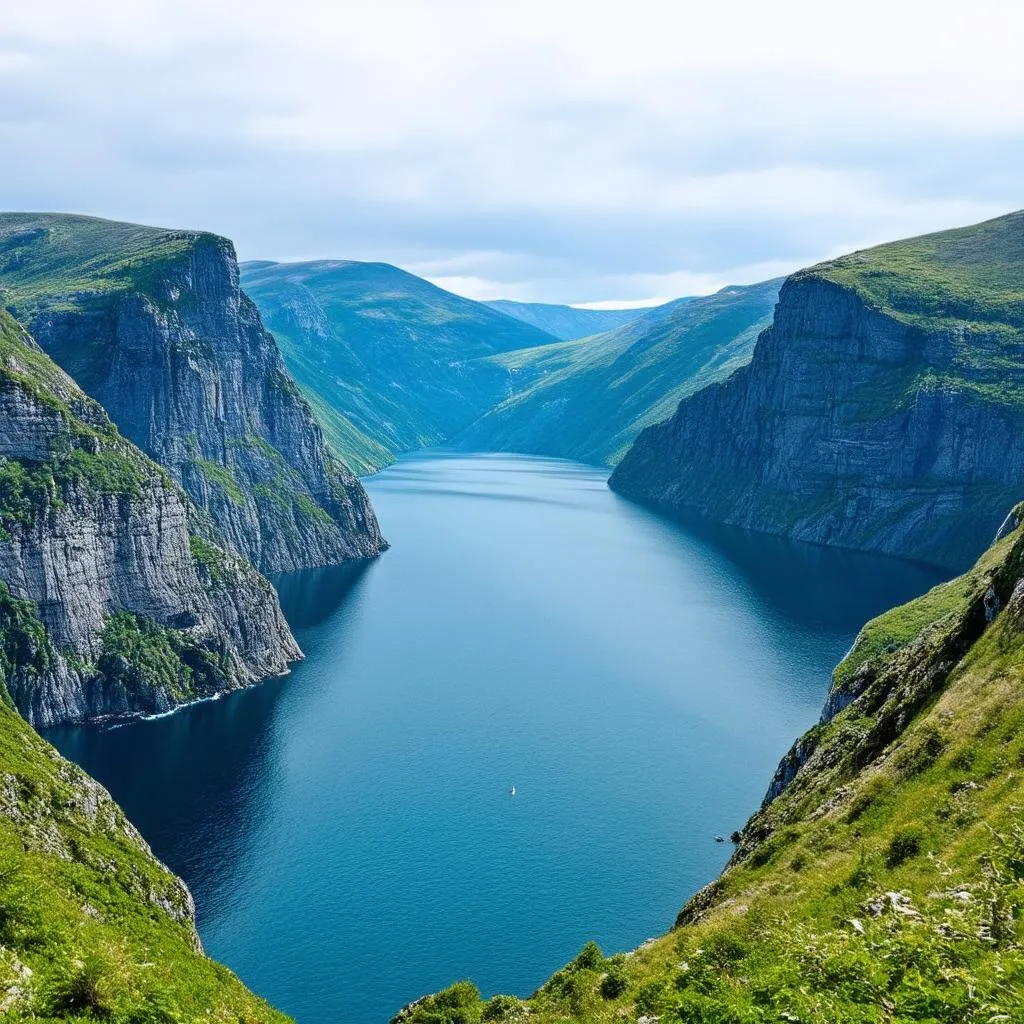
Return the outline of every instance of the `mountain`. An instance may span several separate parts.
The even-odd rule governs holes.
[[[218,535],[166,472],[120,435],[103,410],[48,358],[7,312],[0,311],[0,690],[35,725],[115,715],[162,712],[187,701],[224,692],[284,671],[300,653],[284,620],[273,588],[241,556],[220,547]]]
[[[158,860],[106,791],[39,737],[15,712],[0,703],[0,953],[0,1015],[4,1021],[131,1021],[138,1022],[219,1021],[282,1022],[288,1020],[247,991],[229,970],[205,958],[195,929],[192,895]],[[9,639],[4,626],[0,626],[0,641]]]
[[[751,362],[724,381],[685,399],[670,420],[646,429],[612,475],[611,486],[626,495],[671,509],[690,508],[723,522],[809,541],[887,552],[959,570],[983,549],[1024,478],[1024,211],[973,226],[884,245],[803,270],[784,283],[772,326],[759,337]]]
[[[616,309],[602,310],[578,308],[564,305],[536,303],[526,303],[507,300],[494,300],[484,303],[506,315],[529,324],[560,340],[572,340],[608,331],[630,322],[643,313],[644,309]]]
[[[527,1019],[538,1024],[569,1020],[590,1024],[620,1020],[829,1024],[1024,1020],[1024,891],[1024,825],[1022,821],[1024,741],[1024,539],[1024,505],[1015,508],[996,541],[970,572],[867,624],[836,672],[822,718],[783,758],[760,810],[732,837],[736,849],[722,875],[688,901],[670,932],[631,953],[606,957],[593,942],[526,1001],[502,994],[484,1002],[471,982],[462,982],[407,1007],[394,1019],[405,1024],[447,1024]]]
[[[228,240],[202,232],[164,230],[85,217],[48,214],[0,214],[0,297],[40,344],[110,414],[119,431],[165,467],[199,507],[207,512],[224,539],[265,571],[284,571],[377,554],[384,544],[362,485],[329,453],[321,431],[282,362],[273,338],[264,329],[255,306],[240,289],[234,249]]]
[[[759,331],[769,324],[780,282],[776,280],[750,286],[725,288],[714,295],[672,302],[644,313],[623,326],[594,337],[490,358],[512,375],[513,392],[456,438],[457,446],[468,449],[513,451],[549,455],[613,466],[644,427],[668,417],[683,398],[748,361]]]
[[[477,302],[457,296],[388,264],[342,261],[321,261],[302,263],[250,263],[242,265],[242,283],[276,337],[289,368],[318,414],[335,449],[358,471],[372,471],[390,462],[397,453],[445,441],[503,396],[508,382],[506,371],[481,359],[502,352],[550,343],[553,336]]]

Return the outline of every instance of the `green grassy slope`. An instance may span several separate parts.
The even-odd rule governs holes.
[[[608,331],[627,324],[644,313],[646,309],[588,309],[556,304],[518,302],[509,300],[491,300],[484,304],[505,314],[530,324],[561,340],[572,340]]]
[[[819,278],[854,289],[869,306],[901,322],[930,333],[948,331],[953,339],[953,357],[936,366],[925,362],[893,377],[877,400],[868,404],[871,415],[878,416],[894,407],[905,406],[921,388],[966,388],[980,399],[1014,407],[1024,404],[1024,387],[1017,378],[1021,354],[1021,333],[1024,328],[1024,210],[982,223],[890,243],[854,253],[799,272],[793,280]]]
[[[595,337],[491,358],[523,382],[513,393],[455,439],[461,447],[526,452],[577,459],[586,462],[615,465],[643,427],[669,417],[683,397],[722,377],[749,360],[758,333],[770,323],[780,280],[750,286],[727,288],[711,296],[676,301],[648,312],[624,326]]]
[[[203,956],[194,927],[191,899],[183,884],[159,863],[107,793],[32,731],[15,712],[0,703],[0,1017],[5,1021],[109,1021],[113,1024],[174,1024],[201,1020],[236,1024],[287,1020],[249,992],[229,970]],[[5,620],[0,616],[0,650],[7,644]]]
[[[508,374],[498,366],[481,361],[484,356],[549,343],[553,336],[481,304],[452,294],[390,265],[347,261],[322,261],[291,264],[260,262],[242,264],[242,284],[257,305],[265,322],[277,339],[289,369],[321,417],[329,439],[352,468],[365,472],[381,467],[400,452],[444,441],[504,395]]]
[[[982,223],[902,240],[859,251],[799,272],[796,277],[818,277],[850,286],[866,298],[873,307],[907,322],[927,326],[985,325],[998,331],[1024,329],[1024,210]]]
[[[1024,650],[1024,530],[1017,529],[987,552],[969,574],[869,623],[835,678],[850,704],[805,735],[783,760],[770,791],[773,796],[736,837],[736,853],[723,875],[687,903],[671,932],[632,953],[607,958],[592,944],[526,1001],[500,996],[483,1003],[470,983],[461,983],[402,1012],[401,1018],[415,1024],[504,1020],[615,1022],[649,1018],[706,1024],[875,1024],[905,1022],[972,1024],[1024,1021]],[[991,626],[985,621],[984,594],[993,586],[1002,609]]]

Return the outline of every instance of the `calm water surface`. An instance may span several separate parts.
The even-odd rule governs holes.
[[[905,563],[793,545],[760,536],[670,524],[610,493],[604,472],[570,463],[522,457],[436,457],[406,459],[367,483],[392,550],[366,567],[296,574],[279,580],[284,609],[308,658],[287,678],[165,718],[112,729],[65,728],[49,737],[108,786],[162,858],[188,881],[198,901],[200,932],[209,953],[227,963],[254,989],[303,1024],[385,1022],[402,1003],[460,977],[471,977],[485,990],[527,994],[592,937],[607,951],[629,948],[667,928],[685,898],[717,873],[729,851],[713,839],[740,826],[759,801],[778,758],[819,713],[831,670],[865,619],[937,582],[934,573]]]

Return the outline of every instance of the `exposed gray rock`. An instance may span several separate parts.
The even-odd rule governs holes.
[[[100,410],[22,336],[0,376],[0,471],[19,465],[45,482],[30,493],[30,507],[0,504],[0,579],[14,598],[32,602],[45,631],[47,651],[30,650],[8,673],[6,688],[25,717],[36,726],[100,716],[163,712],[188,701],[244,686],[287,669],[289,661],[302,656],[284,620],[273,587],[238,554],[218,548],[215,535],[170,476],[114,432]],[[102,637],[111,615],[124,611],[172,631],[183,658],[194,658],[201,669],[171,682],[122,658],[104,657]],[[80,453],[87,455],[83,469],[68,458]],[[71,405],[89,415],[87,424],[71,412]]]
[[[854,289],[806,274],[784,284],[772,326],[761,334],[750,365],[683,401],[671,419],[644,431],[611,478],[611,486],[621,493],[671,509],[691,508],[722,522],[811,542],[878,551],[960,570],[988,545],[1007,506],[1017,499],[1024,474],[1024,410],[1012,403],[986,399],[984,389],[970,387],[971,362],[995,356],[996,341],[975,324],[926,330],[869,307]],[[1005,374],[1024,379],[1024,365]]]
[[[284,366],[273,337],[265,331],[256,308],[240,288],[233,244],[216,235],[137,229],[143,244],[134,255],[130,281],[120,263],[109,274],[109,291],[65,294],[62,276],[21,302],[15,292],[13,306],[40,344],[106,409],[122,433],[170,471],[198,506],[208,512],[223,538],[265,571],[287,571],[376,555],[385,545],[364,488],[328,450],[320,428]],[[96,222],[86,218],[53,219],[65,233],[96,232]],[[49,259],[46,240],[32,240],[20,257],[20,269],[40,251]],[[163,251],[170,241],[175,245],[171,258]]]

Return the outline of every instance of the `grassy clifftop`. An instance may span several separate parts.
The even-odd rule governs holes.
[[[1007,336],[1007,341],[1024,327],[1024,210],[975,225],[920,236],[859,251],[799,272],[793,279],[822,278],[853,288],[874,307],[905,322],[928,328],[969,326]]]
[[[71,214],[25,213],[0,213],[0,279],[4,304],[27,308],[66,304],[123,291],[148,290],[147,285],[160,280],[165,269],[189,253],[197,244],[230,245],[223,239],[209,233],[169,230]]]
[[[147,846],[103,788],[62,757],[9,708],[0,705],[0,1018],[6,1021],[103,1021],[161,1024],[203,1020],[236,1024],[287,1020],[247,991],[231,972],[203,956],[194,927],[191,898],[183,884],[154,858]]]
[[[868,624],[835,679],[838,713],[800,739],[780,765],[765,805],[735,837],[736,853],[722,876],[688,902],[671,932],[633,953],[607,958],[592,944],[526,1001],[501,996],[485,1001],[465,982],[402,1011],[401,1018],[414,1024],[507,1020],[614,1022],[660,1019],[705,1024],[865,1024],[869,1022],[1005,1022],[1024,1019],[1024,584],[1024,530],[1018,528],[988,551],[968,575]],[[984,610],[991,587],[1000,611],[990,625]]]

